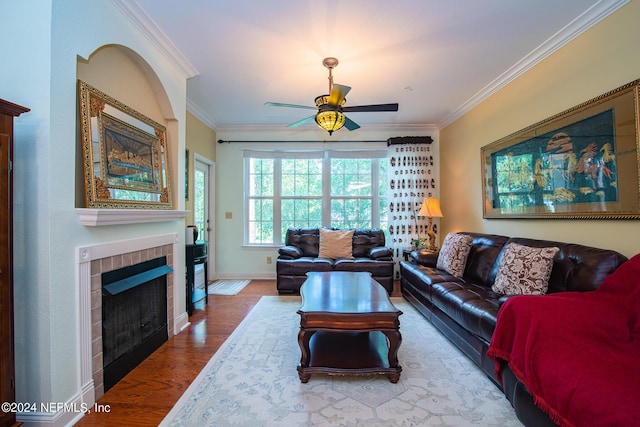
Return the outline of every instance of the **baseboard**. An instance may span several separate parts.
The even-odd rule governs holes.
[[[53,402],[33,403],[33,407],[34,411],[24,412],[18,412],[15,419],[25,427],[48,426],[60,427],[74,425],[88,412],[93,412],[97,404],[82,402],[81,396],[76,394],[73,398],[65,402]]]
[[[174,323],[174,334],[176,335],[180,333],[187,328],[190,324],[188,314],[185,311],[175,318]],[[171,338],[170,336],[169,339]]]
[[[276,273],[272,271],[266,272],[258,272],[248,273],[238,272],[240,273],[232,272],[217,272],[215,276],[217,276],[211,281],[228,279],[231,280],[240,280],[244,279],[255,280],[276,280]]]

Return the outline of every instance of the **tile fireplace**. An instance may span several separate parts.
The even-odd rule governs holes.
[[[104,338],[113,340],[113,337],[105,337],[103,326],[104,295],[110,292],[103,289],[103,277],[107,276],[107,282],[111,281],[111,291],[117,295],[132,284],[119,273],[125,269],[133,266],[133,275],[137,275],[148,268],[139,266],[152,264],[151,269],[157,268],[165,270],[151,281],[155,283],[152,290],[139,289],[147,286],[134,286],[128,290],[135,293],[134,299],[140,299],[140,292],[147,292],[143,298],[145,310],[152,309],[154,313],[136,321],[143,324],[143,334],[152,341],[156,348],[169,337],[173,336],[175,327],[173,270],[174,260],[174,246],[177,240],[177,235],[173,233],[100,244],[78,248],[77,257],[80,305],[80,332],[81,336],[80,367],[83,401],[91,405],[110,387],[119,379],[105,379],[105,354],[107,359],[118,359],[123,349],[104,352]],[[149,355],[154,350],[144,350],[135,355],[133,359],[140,359],[136,364]],[[125,334],[134,335],[133,341],[142,339],[135,337],[136,333],[124,326]],[[106,327],[110,330],[124,328],[113,323]],[[117,371],[126,373],[130,368],[117,367]],[[155,300],[152,304],[148,302],[149,295]],[[131,311],[135,312],[139,309],[130,307]],[[116,309],[123,317],[122,310]],[[116,337],[116,343],[122,338]],[[163,315],[158,311],[164,311]]]

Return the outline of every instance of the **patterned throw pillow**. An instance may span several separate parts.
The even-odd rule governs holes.
[[[473,240],[471,236],[464,234],[452,233],[448,233],[442,245],[442,247],[439,253],[436,265],[437,269],[446,271],[456,277],[462,277],[465,269],[466,263],[472,244]]]
[[[498,270],[496,278],[492,288],[494,292],[507,295],[542,295],[546,293],[548,289],[548,283],[553,265],[553,259],[560,249],[556,247],[538,248],[525,246],[513,243],[510,243],[506,248]]]
[[[353,259],[352,249],[354,230],[333,230],[321,228],[320,230],[319,245],[319,258],[342,259]]]

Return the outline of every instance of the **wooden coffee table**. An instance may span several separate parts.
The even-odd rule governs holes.
[[[403,313],[391,303],[387,291],[366,272],[309,272],[300,290],[302,298],[302,307],[296,312],[301,316],[298,340],[302,355],[300,364],[297,369],[301,382],[307,383],[312,373],[350,375],[387,374],[391,383],[398,383],[402,369],[398,362],[397,354],[401,341],[399,316]]]

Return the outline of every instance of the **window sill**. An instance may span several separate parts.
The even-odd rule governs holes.
[[[259,245],[243,244],[241,249],[254,250],[266,250],[264,249],[271,250],[275,250],[280,248],[284,246],[280,244]]]

